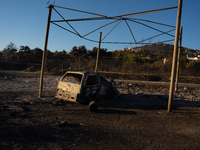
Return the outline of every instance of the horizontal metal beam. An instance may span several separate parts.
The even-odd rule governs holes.
[[[99,16],[106,17],[105,15],[98,14],[85,11],[75,9],[69,8],[58,6],[53,5],[53,7],[62,8],[62,9],[66,9],[79,12],[90,14]]]
[[[178,6],[174,6],[176,7],[172,7],[160,9],[153,10],[140,12],[136,13],[132,13],[123,15],[115,16],[113,17],[119,17],[128,16],[124,18],[128,18],[135,15],[145,14],[150,13],[161,11],[172,9],[178,8]]]
[[[98,20],[110,19],[114,19],[109,17],[108,18],[106,17],[92,17],[90,18],[84,18],[74,19],[60,20],[53,20],[53,22],[62,22],[69,21],[67,22],[76,21],[85,21]]]
[[[63,8],[76,11],[87,13],[92,14],[94,14],[102,17],[98,17],[84,18],[75,19],[61,20],[55,20],[52,22],[56,22],[71,21],[81,21],[92,20],[96,20],[111,19],[117,19],[121,18],[122,19],[126,19],[131,17],[135,15],[150,13],[155,12],[167,10],[177,8],[177,6],[173,7],[166,8],[153,10],[141,12],[135,13],[133,13],[122,15],[110,17],[106,17],[108,16],[93,13],[82,11],[69,8],[62,7],[58,6],[54,6],[54,7]],[[127,16],[127,17],[123,18],[123,16]],[[142,19],[144,20],[142,21],[148,21],[146,20]],[[175,26],[170,26],[173,27]],[[130,15],[128,16],[126,15]],[[155,21],[154,23],[156,23]]]
[[[138,43],[132,42],[103,42],[101,43],[108,44],[150,44],[148,43],[140,43],[136,42]],[[171,40],[161,41],[160,42],[160,43],[169,42],[169,41],[173,41],[174,39]]]

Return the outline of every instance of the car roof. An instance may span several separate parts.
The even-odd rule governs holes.
[[[83,71],[68,71],[64,74],[69,73],[80,74],[85,75],[83,74],[92,75],[97,75],[98,73],[91,72]]]

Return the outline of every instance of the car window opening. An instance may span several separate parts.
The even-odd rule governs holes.
[[[97,85],[98,84],[97,80],[97,76],[95,75],[93,76],[88,76],[87,82],[86,83],[88,86],[93,85]]]
[[[81,84],[82,79],[82,75],[81,74],[67,73],[62,80],[63,82],[67,82],[77,84]]]

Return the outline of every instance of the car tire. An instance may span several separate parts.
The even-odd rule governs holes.
[[[95,102],[96,101],[91,101],[89,104],[89,110],[92,112],[97,112],[98,108]]]

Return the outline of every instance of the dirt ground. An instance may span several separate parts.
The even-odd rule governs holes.
[[[173,103],[173,109],[171,113],[167,115],[168,93],[168,87],[144,85],[129,85],[129,87],[118,85],[121,96],[114,99],[105,99],[99,109],[96,113],[90,112],[87,105],[65,102],[55,98],[55,89],[44,90],[43,97],[38,98],[38,90],[28,88],[12,89],[17,84],[23,84],[21,77],[8,83],[2,78],[0,93],[0,149],[6,150],[7,149],[59,149],[85,149],[89,150],[100,149],[160,149],[200,149],[200,112],[199,89],[180,89],[180,92],[176,94]],[[192,97],[196,97],[196,99],[189,100]],[[20,79],[20,82],[14,82],[15,81]]]

